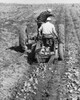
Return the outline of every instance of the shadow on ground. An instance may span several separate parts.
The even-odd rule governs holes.
[[[13,50],[17,52],[24,53],[24,51],[21,46],[13,46],[7,49]]]
[[[31,53],[27,53],[23,50],[21,46],[13,46],[7,49],[13,50],[17,52],[24,53],[25,54],[26,53],[27,58],[28,62],[30,65],[34,63],[37,63],[36,59],[33,57],[35,56],[33,52]]]

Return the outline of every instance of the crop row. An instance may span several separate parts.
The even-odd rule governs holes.
[[[77,61],[78,47],[79,43],[75,27],[75,24],[73,20],[72,13],[74,16],[73,9],[72,11],[70,7],[66,9],[65,18],[65,30],[66,44],[67,52],[68,58],[67,56],[68,59],[66,61],[66,69],[67,69],[64,76],[65,76],[65,80],[67,80],[67,82],[66,82],[64,87],[66,88],[66,92],[64,88],[65,93],[64,91],[65,95],[69,98],[68,99],[72,98],[72,100],[75,100],[73,99],[77,100],[77,98],[79,98],[77,94],[78,93],[79,94],[78,88],[79,90],[78,86],[79,88],[79,72],[77,66],[78,59]],[[77,78],[75,78],[76,75]]]

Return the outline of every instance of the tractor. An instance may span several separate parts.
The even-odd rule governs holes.
[[[59,38],[55,38],[53,42],[52,42],[50,46],[46,47],[47,46],[43,46],[42,38],[38,38],[37,40],[37,36],[32,36],[34,37],[30,38],[26,44],[27,47],[29,52],[27,52],[29,60],[31,60],[35,59],[37,62],[38,63],[49,63],[54,62],[55,58],[57,60],[64,60],[64,56],[65,46],[65,40],[64,36],[65,38],[64,33],[64,25],[63,24],[59,24],[58,29],[58,34]],[[62,41],[59,41],[60,40]]]

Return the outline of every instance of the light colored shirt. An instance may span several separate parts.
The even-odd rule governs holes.
[[[43,23],[39,29],[40,34],[42,30],[42,34],[45,34],[43,35],[48,34],[46,35],[51,34],[56,34],[54,35],[58,36],[54,26],[52,23],[49,22]]]

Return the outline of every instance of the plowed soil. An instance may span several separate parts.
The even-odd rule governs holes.
[[[51,4],[47,5],[19,5],[13,4],[15,5],[5,4],[0,4],[0,100],[80,100],[80,5],[76,4],[75,6],[74,4],[70,5]],[[26,22],[28,27],[28,34],[32,34],[34,35],[37,31],[37,26],[35,20],[38,15],[43,11],[47,9],[47,8],[51,8],[54,15],[53,22],[53,24],[55,24],[57,32],[58,32],[59,28],[59,24],[65,25],[64,26],[64,40],[65,46],[64,57],[64,61],[57,61],[54,63],[48,65],[44,63],[39,64],[35,63],[29,64],[27,58],[27,54],[26,54],[20,50],[19,45],[19,30],[20,30],[18,26]]]

